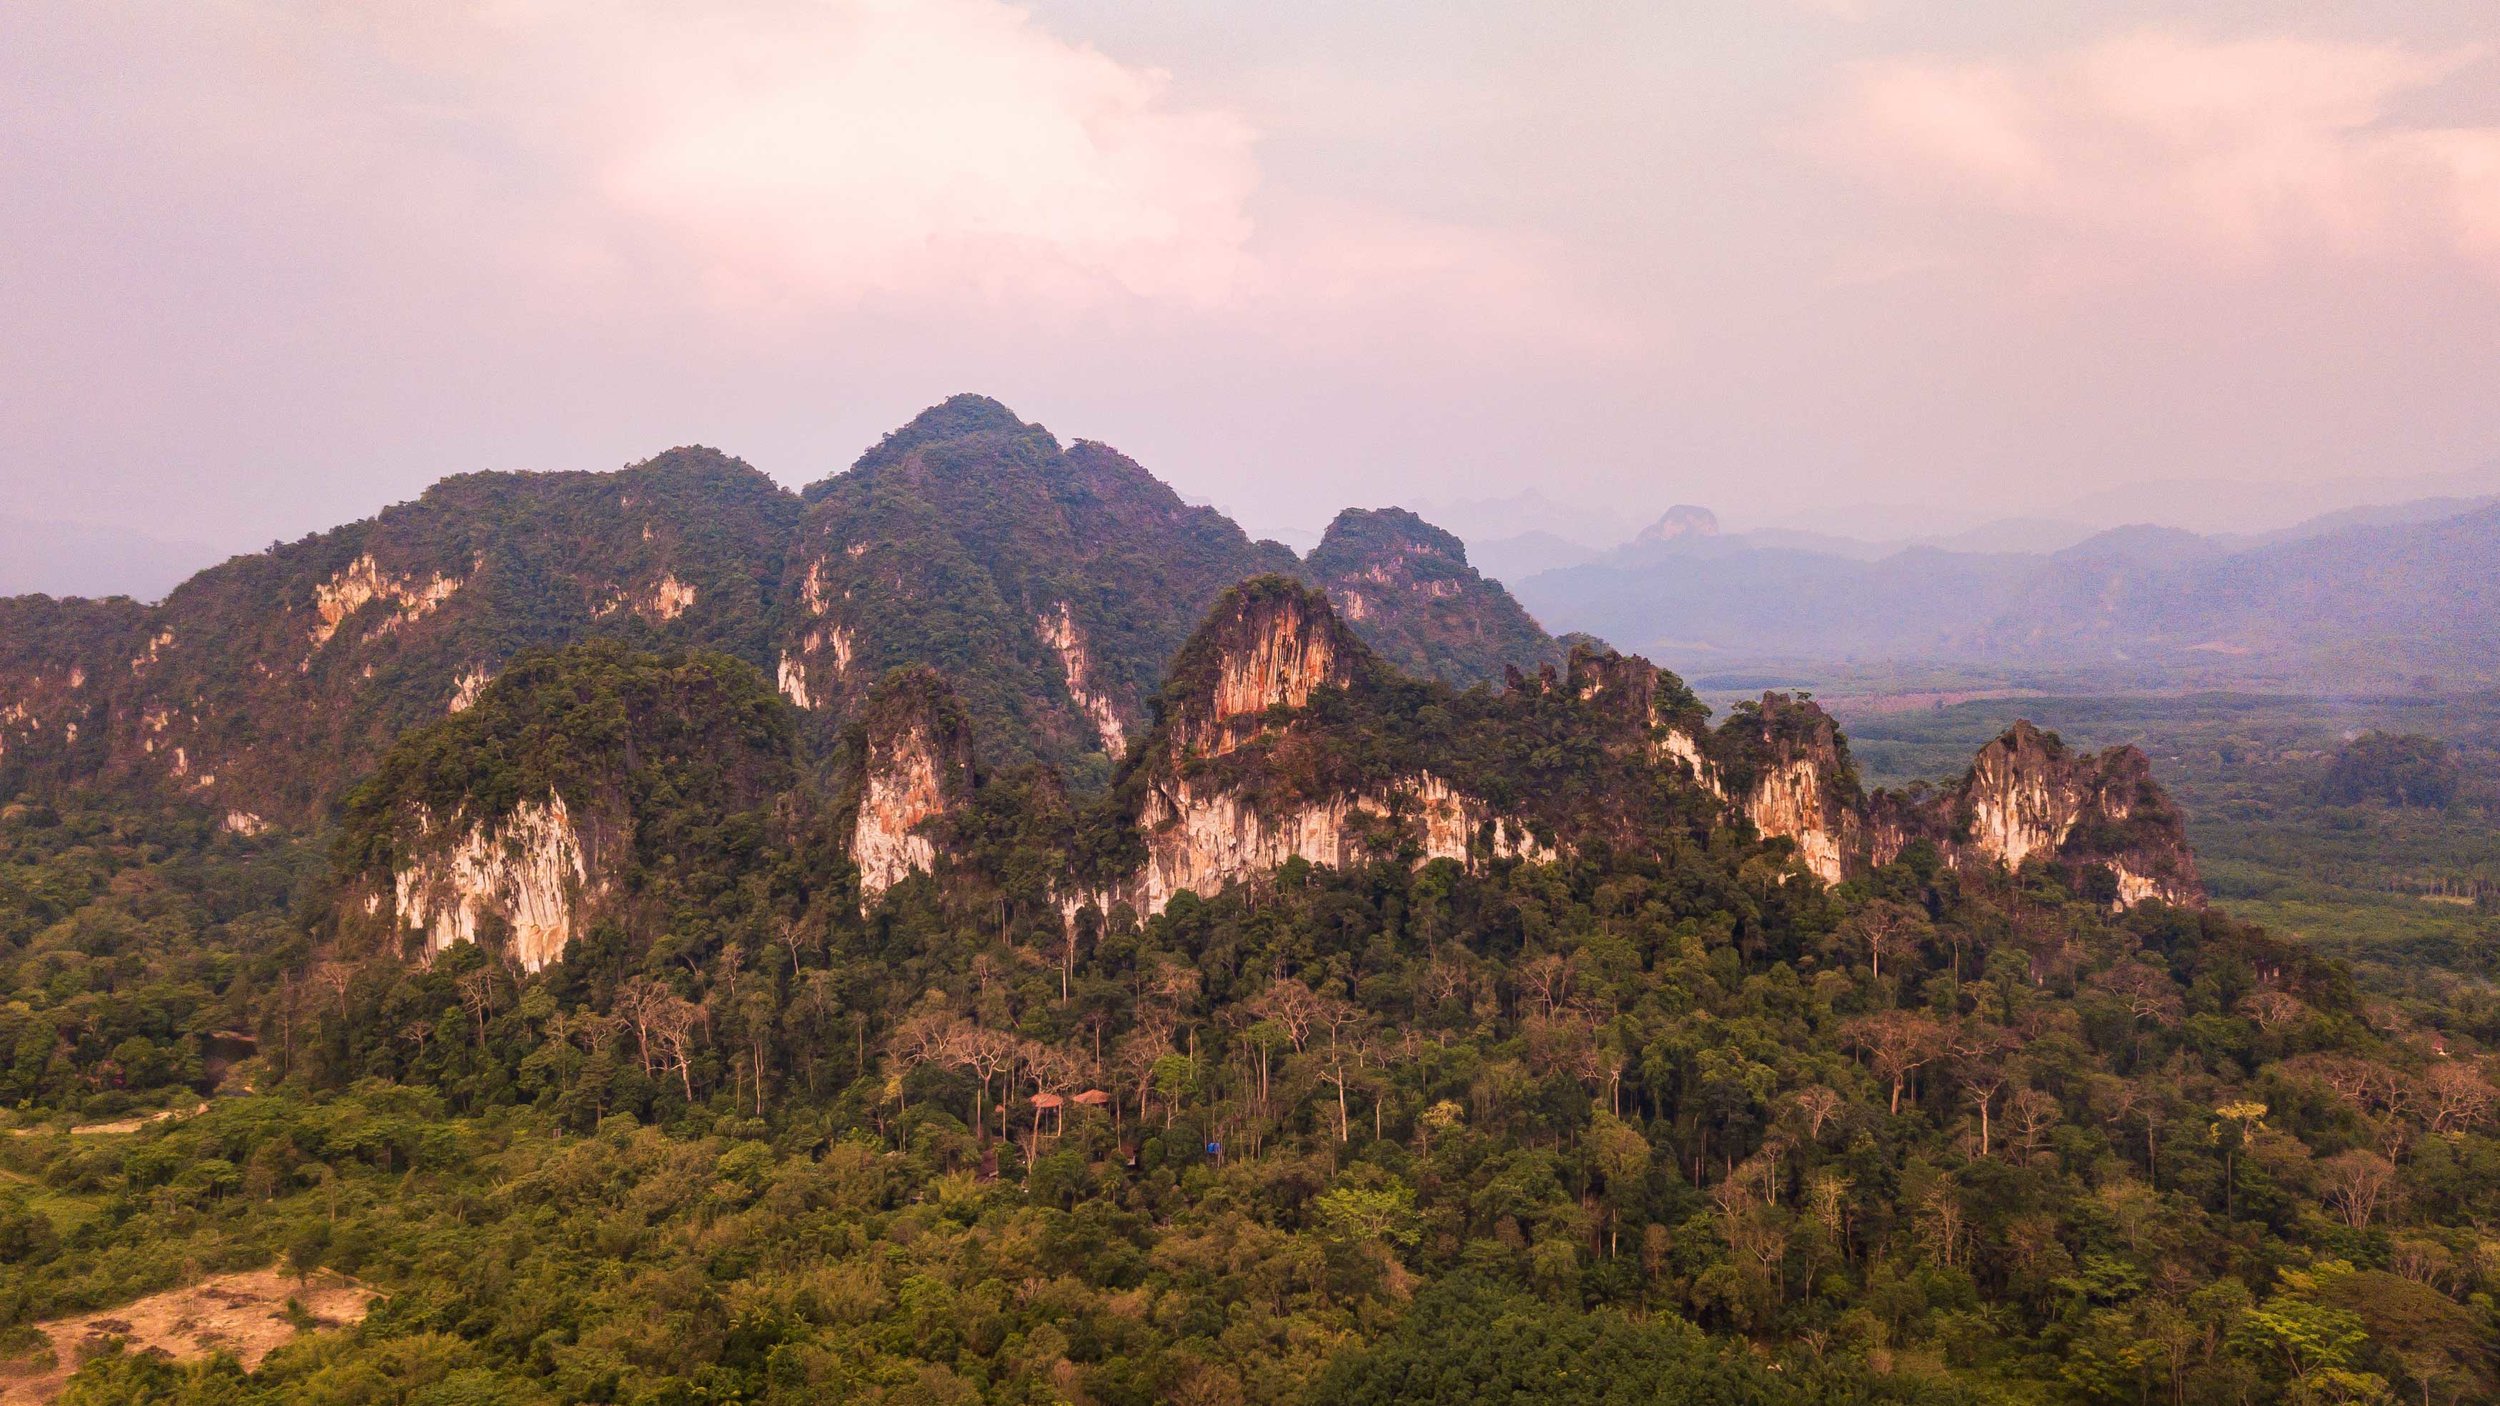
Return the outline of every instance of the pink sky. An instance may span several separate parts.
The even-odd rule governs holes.
[[[1742,526],[1901,506],[1949,521],[2045,511],[2139,480],[2237,480],[2288,506],[2500,480],[2500,24],[2488,3],[1939,5],[1875,0],[1409,7],[963,0],[498,0],[353,6],[238,0],[182,7],[90,0],[13,7],[0,48],[0,457],[12,515],[106,521],[237,548],[334,524],[471,468],[606,468],[684,441],[718,444],[795,485],[841,468],[882,431],[951,391],[983,389],[1069,436],[1102,437],[1258,527],[1319,526],[1338,506],[1544,492],[1634,519],[1683,500]]]

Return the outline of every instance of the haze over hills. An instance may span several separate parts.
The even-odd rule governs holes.
[[[2147,523],[2104,530],[2053,551],[1963,551],[1925,543],[1892,549],[1774,532],[1710,536],[1646,531],[1608,553],[1513,580],[1521,600],[1556,630],[1582,630],[1678,661],[1925,660],[2008,667],[2125,667],[2349,688],[2477,683],[2496,677],[2492,645],[2500,636],[2491,562],[2500,559],[2500,501],[2439,498],[2348,510],[2269,532],[2216,537]]]

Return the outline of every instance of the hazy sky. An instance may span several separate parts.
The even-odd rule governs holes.
[[[1497,497],[1527,487],[1641,513],[1692,500],[1740,526],[1908,501],[1971,518],[2043,510],[2138,480],[2233,479],[2282,504],[2410,492],[2500,461],[2500,13],[2489,0],[1911,3],[1907,0],[1435,3],[907,0],[430,0],[407,4],[18,0],[0,22],[0,513],[106,522],[239,548],[357,518],[457,470],[612,467],[682,442],[717,444],[794,485],[834,471],[918,408],[959,389],[985,390],[1068,437],[1102,438],[1257,526],[1316,525],[1342,504]]]

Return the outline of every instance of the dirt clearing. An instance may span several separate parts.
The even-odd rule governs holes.
[[[317,1273],[304,1286],[274,1268],[214,1277],[184,1288],[159,1293],[119,1307],[35,1325],[51,1339],[54,1360],[48,1369],[23,1363],[0,1365],[0,1406],[49,1402],[62,1388],[79,1363],[82,1348],[120,1336],[132,1353],[158,1349],[178,1360],[198,1359],[223,1348],[249,1369],[298,1333],[286,1315],[286,1300],[294,1297],[324,1328],[361,1321],[374,1297],[370,1290],[336,1275]]]

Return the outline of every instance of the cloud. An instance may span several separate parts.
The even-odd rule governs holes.
[[[465,208],[435,218],[497,259],[586,298],[648,297],[708,308],[727,325],[798,332],[853,311],[902,320],[1003,317],[1031,327],[1083,315],[1100,331],[1173,326],[1346,350],[1427,331],[1454,351],[1505,338],[1586,344],[1608,320],[1567,288],[1558,251],[1530,235],[1417,216],[1380,201],[1321,198],[1264,183],[1258,125],[1239,108],[1192,98],[1174,77],[1061,37],[1001,0],[753,0],[697,7],[660,0],[473,0],[457,8],[366,11],[352,25],[350,72],[378,54],[401,77],[394,111],[361,116],[419,186]]]
[[[1256,132],[1238,112],[1180,101],[1169,76],[1058,38],[997,0],[776,0],[732,6],[503,0],[441,14],[411,12],[376,32],[393,56],[422,70],[429,100],[449,85],[466,121],[513,142],[574,189],[572,240],[606,244],[618,259],[659,263],[733,300],[849,303],[904,294],[1084,300],[1107,293],[1206,305],[1230,296],[1253,228],[1247,205],[1257,184]]]
[[[2215,41],[2150,30],[2030,62],[1891,59],[1857,67],[1844,93],[1808,134],[1809,145],[1912,202],[2002,214],[2065,241],[2183,249],[2204,261],[2248,267],[2315,252],[2356,259],[2462,258],[2500,279],[2500,127],[2431,127],[2405,124],[2400,106],[2478,63],[2476,52],[2425,52],[2400,46],[2283,39]]]

